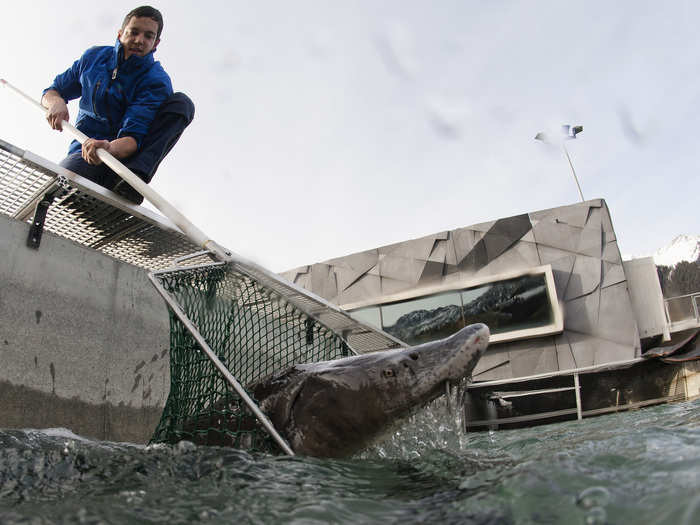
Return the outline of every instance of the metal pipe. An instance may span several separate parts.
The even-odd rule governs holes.
[[[579,377],[578,373],[574,373],[574,383],[576,399],[577,417],[578,421],[582,419],[582,408],[581,403],[580,388]]]
[[[97,152],[98,157],[119,176],[143,196],[168,218],[181,229],[184,234],[196,245],[211,252],[222,261],[228,261],[231,253],[211,239],[191,222],[173,206],[112,155],[104,149],[100,148]],[[5,80],[0,78],[0,84],[30,104],[39,109],[45,114],[48,110],[38,102]],[[83,144],[89,137],[66,121],[62,121],[62,127],[79,142]]]
[[[571,160],[567,149],[566,148],[564,143],[562,141],[562,148],[565,154],[571,168],[578,190],[582,202],[584,202],[585,201],[578,179]]]

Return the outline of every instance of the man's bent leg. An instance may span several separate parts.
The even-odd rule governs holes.
[[[185,129],[193,120],[195,110],[193,102],[183,93],[177,92],[170,96],[159,109],[151,125],[147,134],[144,138],[137,154],[131,157],[125,165],[146,182],[150,182],[158,167],[161,162],[177,142]]]
[[[120,179],[106,164],[94,165],[88,164],[82,157],[81,153],[77,152],[68,156],[60,162],[61,166],[108,189],[112,189]]]
[[[194,117],[194,104],[185,94],[177,92],[164,102],[159,109],[137,153],[124,164],[145,182],[149,183],[161,162],[177,142],[185,129],[191,122]],[[119,181],[113,191],[134,202],[141,204],[143,198],[139,193],[124,181]]]

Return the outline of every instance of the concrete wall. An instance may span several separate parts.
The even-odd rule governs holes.
[[[597,199],[568,206],[538,211],[443,232],[294,269],[283,274],[288,279],[341,306],[381,298],[408,291],[417,293],[438,286],[466,287],[471,280],[544,265],[552,265],[556,291],[564,314],[564,331],[561,335],[491,345],[473,373],[474,379],[484,381],[526,376],[632,359],[640,354],[640,340],[616,238],[607,206],[603,200]]]
[[[0,217],[0,428],[38,428],[65,427],[81,435],[116,441],[147,442],[158,421],[169,390],[169,331],[167,310],[164,303],[142,270],[45,232],[38,252],[25,247],[28,224]]]

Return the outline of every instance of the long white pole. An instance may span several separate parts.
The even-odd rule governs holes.
[[[106,150],[99,148],[97,152],[98,157],[119,176],[142,195],[175,224],[179,227],[184,234],[195,244],[211,252],[221,261],[226,261],[230,260],[231,253],[211,239],[192,223],[173,206]],[[0,78],[0,84],[21,98],[46,114],[47,109],[38,102],[5,80]],[[66,121],[62,121],[62,128],[67,131],[82,145],[89,137]]]
[[[99,158],[124,180],[146,198],[174,223],[196,244],[214,253],[216,257],[225,262],[234,260],[231,253],[209,238],[168,202],[119,161],[104,149],[98,149],[97,153]],[[287,454],[293,456],[294,452],[276,430],[270,421],[250,398],[238,382],[216,356],[201,336],[196,328],[184,314],[177,303],[167,294],[161,293],[168,304],[176,313],[193,335],[213,363],[242,398],[273,437]],[[0,84],[46,114],[47,109],[4,79],[0,79]],[[62,121],[62,128],[67,131],[82,144],[89,137],[66,121]],[[153,277],[148,275],[160,293],[161,288]]]
[[[582,202],[584,202],[585,201],[575,170],[569,155],[568,151],[563,142],[562,143],[562,148],[565,154],[571,168],[578,190]]]

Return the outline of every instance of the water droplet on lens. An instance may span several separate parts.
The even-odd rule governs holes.
[[[186,453],[193,452],[197,448],[195,444],[189,441],[184,440],[177,443],[176,448],[177,452],[182,453]]]
[[[607,514],[605,510],[601,507],[592,507],[586,514],[584,522],[587,525],[605,525],[607,522]]]
[[[604,507],[610,502],[610,492],[604,487],[596,486],[598,487],[590,487],[582,491],[577,497],[576,501],[577,505],[584,509],[591,509],[595,507]]]

